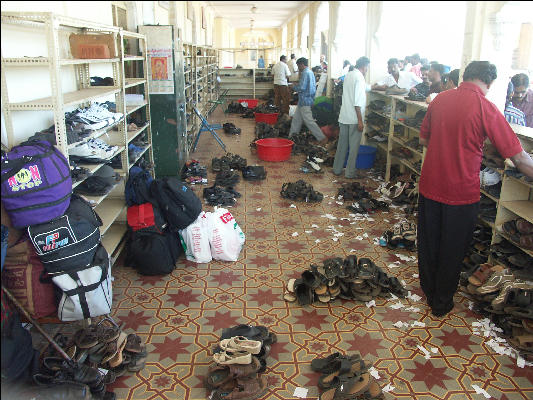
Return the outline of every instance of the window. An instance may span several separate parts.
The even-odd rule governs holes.
[[[112,9],[113,25],[116,26],[120,27],[126,30],[127,30],[127,10],[123,8],[116,5],[112,5]]]
[[[366,45],[366,14],[367,10],[366,6],[367,2],[360,2],[342,1],[340,4],[338,21],[337,36],[338,40],[337,55],[339,59],[336,65],[338,66],[337,71],[332,71],[333,76],[340,76],[342,69],[342,64],[344,60],[348,60],[353,66],[358,58],[365,55]]]

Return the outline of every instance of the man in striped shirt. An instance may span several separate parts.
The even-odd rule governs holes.
[[[507,97],[506,104],[504,112],[504,116],[509,123],[520,125],[526,127],[525,116],[524,112],[517,108],[513,106],[512,101],[514,94],[514,86],[512,82],[509,82],[507,92]]]

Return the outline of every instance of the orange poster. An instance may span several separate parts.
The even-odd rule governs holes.
[[[169,80],[168,74],[167,57],[152,57],[151,61],[152,81]]]

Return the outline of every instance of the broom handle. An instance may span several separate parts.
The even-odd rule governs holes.
[[[70,363],[74,361],[65,353],[65,352],[49,335],[29,314],[13,295],[2,285],[2,289],[7,296],[19,310],[26,318],[45,338],[62,357],[63,358]]]

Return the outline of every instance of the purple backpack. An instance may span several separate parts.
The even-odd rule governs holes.
[[[72,183],[68,161],[60,151],[48,142],[41,141],[23,143],[12,148],[10,152],[1,155],[1,191],[2,201],[14,227],[21,228],[31,225],[45,223],[63,215],[69,206],[72,189]]]

